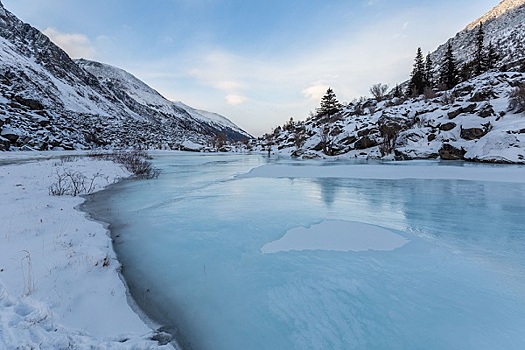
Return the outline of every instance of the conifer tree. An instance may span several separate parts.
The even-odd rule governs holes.
[[[425,86],[425,66],[422,52],[419,46],[414,62],[413,69],[411,74],[411,78],[408,87],[408,92],[407,90],[409,96],[418,95],[422,94],[424,90]]]
[[[440,74],[440,81],[445,89],[450,89],[455,86],[458,82],[458,72],[451,44],[449,41],[445,56],[444,61],[441,65]]]
[[[320,108],[317,109],[317,116],[327,116],[329,117],[333,115],[338,113],[342,109],[342,105],[338,101],[334,92],[331,88],[328,88],[326,93],[322,98],[320,104]]]
[[[434,84],[433,67],[433,62],[431,58],[430,53],[428,53],[426,57],[424,73],[425,83],[426,86],[432,88]]]
[[[474,60],[474,72],[475,76],[482,74],[485,70],[484,39],[484,32],[483,28],[482,23],[480,23],[478,31],[476,35],[476,48]]]
[[[398,98],[402,97],[402,92],[401,88],[397,83],[393,91],[393,96]]]
[[[497,61],[499,60],[499,56],[496,51],[492,43],[493,42],[490,42],[487,48],[486,57],[486,68],[488,69],[492,69],[496,68]]]

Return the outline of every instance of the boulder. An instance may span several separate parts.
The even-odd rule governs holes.
[[[477,114],[479,116],[483,118],[487,118],[487,117],[495,115],[495,112],[492,106],[488,103],[481,108]]]
[[[39,101],[34,99],[28,99],[20,96],[16,96],[12,99],[15,101],[19,104],[28,108],[32,110],[43,110],[44,108],[43,104]]]
[[[460,137],[466,140],[474,140],[479,139],[487,134],[489,130],[486,128],[469,128],[465,129],[461,128]]]
[[[450,122],[440,125],[440,130],[445,131],[449,131],[453,129],[457,126],[456,124],[452,122]]]
[[[3,127],[5,128],[1,131],[0,136],[10,141],[11,144],[15,144],[20,136],[20,132],[17,130],[10,127]]]
[[[453,119],[457,117],[459,115],[463,113],[473,113],[476,109],[477,105],[476,103],[472,103],[466,107],[461,107],[455,110],[450,112],[447,114],[449,119]]]
[[[427,138],[428,142],[431,142],[436,139],[436,134],[432,133],[430,134],[429,134]]]
[[[366,136],[356,141],[354,145],[355,149],[365,149],[376,146],[379,144],[374,140],[372,139],[367,136]]]
[[[446,160],[464,160],[464,156],[466,152],[463,148],[459,149],[449,144],[443,144],[440,150],[439,151],[439,155],[441,159]]]

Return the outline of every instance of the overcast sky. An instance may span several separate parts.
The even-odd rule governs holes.
[[[468,24],[498,4],[499,0],[323,0],[45,0],[2,0],[5,7],[23,20],[41,30],[73,57],[98,60],[127,70],[171,100],[179,100],[193,107],[222,114],[257,137],[290,119],[305,119],[310,111],[315,109],[328,86],[332,87],[341,103],[369,94],[369,86],[381,82],[391,86],[408,79],[417,48],[421,47],[424,53],[432,51]]]

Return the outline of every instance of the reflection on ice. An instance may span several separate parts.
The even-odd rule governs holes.
[[[264,254],[290,251],[315,250],[340,251],[342,252],[375,250],[376,251],[385,251],[394,250],[403,246],[409,241],[404,237],[392,231],[376,226],[357,222],[339,221],[325,221],[308,227],[299,227],[291,229],[279,240],[264,245],[261,250]]]

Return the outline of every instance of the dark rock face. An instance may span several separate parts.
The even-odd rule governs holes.
[[[477,104],[476,103],[472,103],[466,107],[462,107],[448,113],[448,117],[449,119],[453,119],[457,117],[459,115],[465,113],[470,113],[474,112],[477,106]]]
[[[463,148],[459,149],[449,144],[443,144],[443,145],[439,151],[439,155],[441,159],[446,160],[464,160],[464,156],[466,152]]]
[[[486,128],[474,128],[464,129],[462,128],[460,133],[460,137],[466,140],[474,140],[479,139],[484,136],[489,132]]]
[[[360,150],[365,149],[376,146],[378,145],[377,141],[376,141],[372,139],[367,136],[364,137],[356,141],[354,145],[355,148]]]
[[[453,129],[457,126],[456,124],[452,122],[448,122],[448,123],[443,124],[440,126],[440,130],[445,131],[449,131]]]

